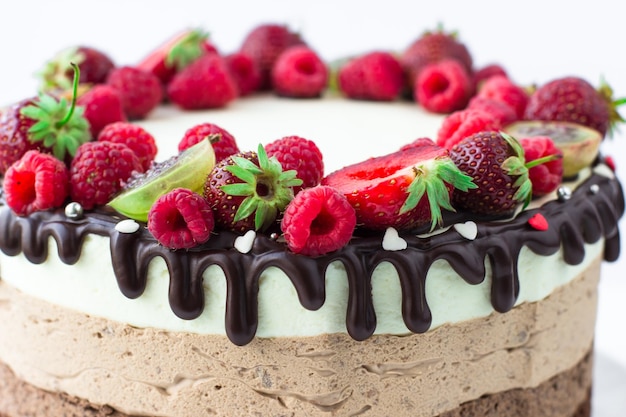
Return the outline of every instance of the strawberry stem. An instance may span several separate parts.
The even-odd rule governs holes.
[[[63,126],[71,119],[73,114],[75,110],[77,100],[79,80],[80,76],[80,70],[77,64],[72,62],[71,65],[74,71],[73,83],[72,92],[72,100],[70,104],[70,109],[62,120],[58,121],[55,125],[56,128],[59,128]]]
[[[527,169],[530,169],[536,166],[541,165],[548,162],[560,159],[562,159],[562,154],[558,153],[556,154],[550,155],[530,161],[528,161],[525,165]]]

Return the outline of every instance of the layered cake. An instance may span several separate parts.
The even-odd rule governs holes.
[[[190,99],[171,86],[185,70],[164,80],[155,107],[103,125],[101,133],[92,131],[100,114],[85,104],[76,113],[97,118],[81,125],[90,132],[85,143],[98,143],[107,126],[117,123],[140,127],[155,139],[152,158],[160,162],[143,167],[133,145],[108,145],[116,151],[81,148],[51,162],[40,155],[56,154],[46,141],[36,142],[5,168],[3,202],[0,211],[0,416],[169,416],[413,416],[528,416],[581,417],[590,415],[595,318],[601,262],[617,260],[620,249],[618,225],[625,202],[611,159],[596,151],[607,127],[592,126],[585,113],[570,121],[529,112],[533,97],[518,116],[515,105],[471,112],[470,98],[480,96],[482,82],[505,83],[501,71],[439,100],[420,97],[434,94],[423,73],[457,83],[459,70],[443,58],[443,66],[412,66],[415,97],[406,98],[407,60],[396,62],[404,81],[387,97],[393,75],[381,89],[350,86],[350,75],[337,75],[338,86],[311,93],[316,82],[298,82],[296,87],[270,77],[271,92],[260,81],[246,93],[241,83],[219,99]],[[211,191],[211,178],[257,163],[252,171],[279,163],[289,199],[269,222],[238,215],[230,224],[211,202],[220,191]],[[83,183],[73,184],[84,164],[96,178],[102,166],[123,167],[127,157],[132,170],[104,202]],[[527,164],[513,172],[467,157],[481,147],[511,164],[535,151],[529,142],[553,145],[539,175]],[[403,204],[399,214],[377,208],[384,202],[393,207],[397,183],[408,175],[427,185],[412,205]],[[42,207],[39,185],[38,168],[69,182],[58,203]],[[222,129],[181,150],[181,140],[191,128],[209,123]],[[274,141],[297,136],[300,161],[293,169]],[[301,166],[318,158],[322,154],[324,173],[311,185]],[[203,165],[200,190],[173,180]],[[225,135],[236,137],[237,156],[219,156]],[[139,198],[168,182],[177,182],[154,197],[142,212]],[[422,172],[444,170],[441,189]],[[511,180],[507,199],[488,192]],[[222,55],[205,44],[201,54],[215,61]],[[191,196],[193,203],[175,206],[168,197]],[[139,66],[159,74],[152,55]],[[366,192],[385,182],[385,193],[370,198]],[[485,170],[492,176],[483,189],[479,180]],[[246,46],[238,60],[255,56]],[[54,90],[55,102],[72,101]],[[181,211],[162,221],[172,206]],[[462,104],[450,107],[463,89]],[[198,222],[208,231],[201,240]],[[364,59],[388,62],[389,56]],[[63,175],[57,164],[70,166]],[[12,110],[3,110],[5,124]],[[30,109],[19,114],[37,116]]]

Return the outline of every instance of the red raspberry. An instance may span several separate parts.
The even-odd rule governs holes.
[[[126,122],[118,122],[107,125],[98,136],[98,141],[106,141],[125,144],[136,154],[142,167],[142,172],[147,170],[151,165],[158,151],[154,137],[148,132],[140,126]]]
[[[532,162],[541,158],[558,155],[558,158],[529,168],[529,175],[532,185],[532,194],[537,197],[545,195],[555,191],[562,182],[563,170],[563,164],[562,153],[555,145],[552,139],[546,136],[536,136],[538,137],[524,138],[518,140],[524,150],[525,158],[527,166],[532,164]]]
[[[261,73],[255,62],[247,55],[239,52],[230,54],[224,57],[225,63],[230,73],[238,88],[239,96],[246,96],[260,89],[261,81]]]
[[[158,77],[152,73],[135,67],[123,66],[112,70],[109,74],[106,83],[118,91],[122,100],[124,112],[129,119],[134,120],[143,119],[155,108],[160,104],[163,98],[163,87]]]
[[[465,108],[473,91],[473,83],[468,73],[459,61],[447,59],[426,66],[420,73],[416,80],[414,91],[414,96],[419,103],[426,109],[431,112],[438,113],[450,113]]]
[[[474,79],[475,85],[480,86],[489,78],[496,76],[500,76],[509,77],[506,71],[501,65],[497,64],[490,64],[481,68],[474,72]]]
[[[497,101],[501,101],[507,104],[514,109],[518,119],[522,119],[529,99],[528,93],[521,87],[513,83],[510,79],[505,76],[500,75],[498,76],[493,76],[486,80],[478,92],[476,96],[489,98]]]
[[[121,98],[118,92],[113,87],[103,84],[94,86],[77,100],[77,104],[84,107],[84,117],[89,121],[92,138],[96,138],[102,129],[108,124],[120,121],[127,121],[126,117],[124,113]]]
[[[69,194],[69,176],[67,167],[63,162],[51,155],[34,150],[29,150],[17,161],[10,166],[5,174],[3,185],[7,205],[19,216],[25,216],[37,211],[42,211],[61,206]]]
[[[503,127],[509,124],[519,120],[515,111],[511,106],[504,102],[485,97],[474,96],[470,101],[466,109],[479,110],[488,113],[498,120]]]
[[[354,99],[382,101],[391,101],[398,97],[404,86],[404,72],[399,62],[394,56],[387,52],[376,51],[361,56],[348,61],[345,65],[340,68],[338,75],[338,85],[340,90],[348,97]]]
[[[206,242],[210,237],[214,227],[214,219],[213,212],[209,204],[201,195],[184,188],[177,188],[159,197],[149,211],[147,225],[148,229],[162,246],[172,249],[186,249],[194,247]]]
[[[238,88],[222,57],[216,54],[209,54],[201,57],[192,63],[180,72],[176,74],[167,87],[167,94],[171,101],[183,109],[191,110],[196,109],[219,108],[225,106],[238,96]]]
[[[215,142],[211,141],[215,154],[216,163],[232,155],[239,153],[240,151],[234,137],[226,130],[212,123],[202,123],[187,130],[178,145],[178,149],[180,152],[198,143],[209,135],[220,134],[221,136],[219,140]]]
[[[340,249],[350,241],[356,224],[356,216],[354,208],[350,205],[345,196],[335,189],[327,186],[318,186],[301,191],[290,203],[285,211],[281,224],[281,228],[288,246],[292,252],[308,256],[319,256]]]
[[[444,120],[438,132],[437,139],[437,144],[445,148],[450,149],[456,144],[466,137],[481,131],[498,131],[502,127],[499,122],[494,116],[479,110],[466,109],[451,113]]]
[[[284,171],[293,170],[297,171],[297,177],[303,181],[302,186],[294,187],[294,194],[305,188],[313,187],[319,184],[323,176],[324,166],[322,153],[313,141],[297,136],[287,136],[269,143],[264,147],[269,157],[275,157],[280,163]]]
[[[327,85],[329,73],[328,69],[320,57],[311,49],[302,45],[289,47],[278,57],[272,69],[271,75],[272,85],[276,93],[281,96],[306,98],[315,97],[319,97]]]
[[[70,167],[70,194],[72,199],[81,204],[86,210],[98,205],[103,205],[109,202],[114,195],[121,190],[124,184],[133,173],[141,171],[142,167],[135,153],[127,146],[119,143],[109,142],[87,142],[79,147]]]

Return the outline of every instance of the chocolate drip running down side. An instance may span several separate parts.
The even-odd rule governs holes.
[[[0,250],[12,257],[23,252],[29,261],[37,264],[45,261],[48,255],[48,238],[53,237],[57,242],[60,260],[73,265],[79,258],[85,236],[91,233],[109,237],[112,263],[120,290],[128,298],[140,297],[147,286],[148,266],[154,257],[163,257],[170,274],[169,301],[173,312],[181,318],[191,320],[198,317],[204,309],[203,273],[209,266],[218,265],[224,271],[227,288],[225,327],[230,341],[243,346],[254,338],[258,323],[257,299],[261,274],[269,267],[279,267],[293,283],[302,306],[310,310],[319,309],[325,302],[325,272],[329,264],[338,260],[345,266],[349,287],[349,294],[346,324],[349,334],[356,340],[366,339],[375,332],[376,316],[373,304],[371,279],[374,269],[382,262],[389,262],[397,269],[402,289],[402,313],[406,326],[414,333],[424,333],[430,328],[432,318],[425,292],[427,271],[436,260],[443,259],[470,285],[481,284],[486,274],[485,259],[489,260],[492,272],[491,301],[495,311],[505,312],[513,308],[519,293],[518,258],[523,245],[542,257],[553,254],[562,248],[565,262],[574,265],[583,261],[585,244],[606,238],[604,257],[606,261],[616,261],[620,251],[618,221],[624,211],[623,191],[618,181],[594,173],[575,190],[567,202],[553,200],[536,209],[523,211],[513,220],[502,222],[479,222],[477,239],[469,241],[462,237],[452,228],[442,233],[427,237],[403,235],[409,248],[399,251],[382,251],[381,245],[382,236],[356,237],[343,249],[323,257],[311,258],[290,253],[284,244],[259,234],[250,252],[244,254],[233,248],[236,235],[227,232],[214,235],[207,244],[189,251],[171,251],[159,245],[144,227],[134,234],[118,233],[114,227],[119,218],[100,213],[89,213],[80,220],[68,219],[61,211],[37,213],[28,217],[18,217],[5,206],[0,209]],[[539,211],[548,220],[549,230],[537,231],[528,225],[528,219]],[[463,222],[470,219],[457,214],[450,222]]]

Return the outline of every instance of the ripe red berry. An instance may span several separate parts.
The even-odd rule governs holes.
[[[295,170],[297,173],[296,177],[303,181],[302,186],[294,187],[294,194],[297,194],[301,189],[306,188],[313,187],[319,184],[323,176],[324,170],[324,166],[322,153],[313,141],[297,136],[289,136],[273,141],[264,147],[269,157],[275,157],[281,164],[284,170]]]
[[[532,165],[533,161],[552,156],[556,156],[556,159],[533,166],[529,170],[529,177],[532,183],[532,194],[537,197],[545,195],[555,191],[562,182],[563,172],[563,164],[562,153],[555,145],[552,139],[546,136],[536,136],[538,137],[524,138],[520,139],[520,143],[524,150],[526,163]]]
[[[500,130],[502,126],[496,118],[490,114],[480,110],[470,109],[454,112],[447,116],[442,123],[437,135],[437,144],[445,148],[450,149],[456,144],[465,138],[473,134],[483,131],[495,131]]]
[[[474,72],[474,79],[475,85],[479,87],[488,79],[494,76],[500,76],[509,77],[506,71],[501,65],[497,64],[489,64],[479,69]]]
[[[340,249],[350,241],[356,224],[356,215],[354,209],[343,194],[331,187],[325,186],[318,186],[301,191],[286,208],[281,224],[281,229],[288,246],[292,252],[310,256],[319,256]]]
[[[155,139],[148,131],[137,125],[126,122],[117,122],[108,125],[102,130],[98,136],[98,141],[106,141],[124,144],[130,148],[137,156],[142,167],[142,171],[146,171],[151,165],[158,151]]]
[[[430,112],[439,113],[450,113],[465,108],[472,93],[473,89],[473,83],[470,76],[460,63],[455,60],[447,59],[436,63],[430,64],[423,68],[416,80],[414,92],[414,96],[417,102]]]
[[[192,127],[187,130],[178,145],[178,150],[180,152],[196,144],[210,135],[220,135],[217,139],[211,141],[215,155],[216,163],[230,156],[240,152],[234,136],[220,126],[210,123],[202,123]]]
[[[161,245],[171,249],[188,249],[199,245],[209,240],[214,227],[214,219],[213,212],[207,201],[200,195],[184,188],[176,188],[157,199],[149,211],[147,225],[148,229]]]
[[[25,216],[37,211],[47,210],[61,206],[68,195],[69,187],[69,179],[68,170],[65,164],[50,154],[41,153],[35,150],[30,150],[25,153],[22,158],[11,165],[4,175],[3,187],[7,204],[18,216]]]
[[[503,102],[513,108],[516,114],[518,119],[522,119],[529,99],[527,92],[520,86],[511,81],[508,77],[500,75],[496,75],[485,80],[477,94],[478,97],[484,97]]]
[[[404,74],[401,65],[395,57],[388,52],[376,51],[355,58],[349,61],[339,69],[338,78],[338,85],[341,92],[349,98],[364,100],[389,101],[398,97],[404,86]]]
[[[163,98],[163,89],[160,81],[158,77],[152,73],[135,67],[123,66],[112,70],[109,74],[107,80],[107,84],[117,90],[122,102],[124,112],[127,117],[132,120],[143,119],[155,108],[160,104]]]
[[[515,111],[511,106],[504,102],[486,97],[474,96],[470,101],[466,109],[479,110],[488,113],[499,121],[500,125],[503,127],[519,120],[519,119]]]
[[[103,84],[95,86],[79,97],[77,104],[85,109],[83,115],[88,120],[92,137],[96,139],[101,130],[108,124],[120,121],[126,121],[127,119],[124,113],[121,98],[117,90],[110,86]]]
[[[103,205],[109,202],[115,194],[121,190],[123,185],[134,172],[140,172],[142,168],[138,158],[130,148],[123,144],[111,142],[87,142],[79,147],[70,167],[70,194],[72,199],[80,204],[86,209],[90,209],[98,205]]]
[[[246,96],[260,89],[261,81],[261,73],[256,63],[247,55],[241,52],[237,52],[224,56],[225,63],[230,73],[238,88],[239,96]]]
[[[218,108],[223,107],[238,97],[238,88],[222,57],[216,54],[208,54],[199,58],[173,77],[167,88],[167,95],[172,102],[183,109],[191,110],[196,109]]]
[[[303,45],[289,47],[278,57],[272,69],[271,73],[272,87],[277,94],[283,96],[304,98],[319,97],[327,85],[329,73],[328,69],[320,57],[311,49]]]
[[[47,91],[57,89],[66,90],[72,87],[73,72],[71,69],[71,63],[78,65],[80,72],[80,76],[79,80],[80,84],[100,84],[105,82],[109,72],[116,66],[107,54],[100,50],[92,47],[84,46],[75,46],[63,50],[59,52],[50,60],[46,63],[40,74],[43,84],[43,89]]]

